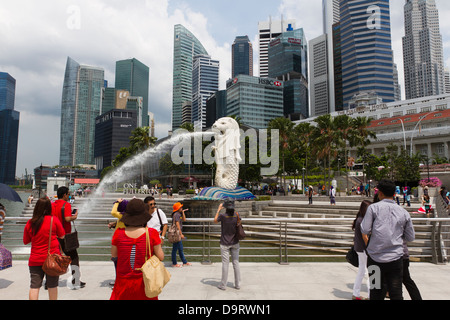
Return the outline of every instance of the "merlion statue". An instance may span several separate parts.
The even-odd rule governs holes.
[[[240,140],[240,130],[237,121],[232,118],[227,117],[217,120],[213,127],[212,127],[215,132],[215,145],[213,148],[215,151],[215,160],[217,165],[216,178],[215,183],[217,187],[229,190],[235,190],[237,186],[239,174],[239,164],[241,161],[240,151],[241,147]]]
[[[237,121],[232,118],[226,117],[216,121],[212,128],[215,134],[215,146],[212,147],[215,151],[215,159],[217,167],[216,173],[215,186],[203,188],[198,196],[194,197],[193,200],[221,200],[230,199],[239,201],[246,200],[253,200],[257,198],[247,189],[238,186],[239,169],[239,165],[241,161],[240,151],[241,147],[240,140],[240,129]]]

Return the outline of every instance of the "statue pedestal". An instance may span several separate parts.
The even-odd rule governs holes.
[[[219,200],[232,199],[237,201],[248,200],[255,200],[256,198],[250,191],[246,189],[241,187],[237,187],[237,188],[233,190],[229,190],[217,187],[210,187],[202,189],[198,196],[194,197],[193,200]]]

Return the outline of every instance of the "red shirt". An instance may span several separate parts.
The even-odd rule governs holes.
[[[50,230],[51,216],[45,216],[42,224],[39,230],[35,235],[33,232],[31,224],[31,220],[28,221],[24,229],[23,242],[26,245],[31,242],[31,254],[29,260],[29,266],[42,266],[44,262],[47,257],[48,248],[49,244],[49,236]],[[57,238],[62,238],[65,234],[61,224],[58,219],[53,219],[52,233],[51,238],[50,252],[60,254],[60,246],[59,242]]]
[[[127,236],[124,229],[117,229],[114,234],[112,240],[112,245],[116,246],[118,250],[118,254],[117,271],[118,275],[125,276],[135,273],[142,275],[141,271],[132,270],[130,258],[133,245],[135,248],[135,259],[134,268],[141,268],[145,262],[146,246],[146,235],[145,233],[138,238],[134,239]],[[153,255],[153,246],[161,244],[161,240],[159,234],[156,230],[149,228],[149,235],[151,246],[151,255]]]
[[[63,227],[65,231],[65,234],[70,234],[71,232],[71,223],[62,220],[62,213],[61,213],[63,205],[65,204],[64,211],[64,217],[71,217],[72,208],[71,207],[70,203],[65,201],[61,199],[58,200],[52,203],[52,215],[59,219],[59,220]]]
[[[145,289],[142,272],[134,269],[141,268],[145,262],[146,246],[146,235],[145,233],[136,239],[131,238],[127,236],[124,229],[117,229],[113,235],[112,244],[117,247],[118,251],[117,271],[114,288],[110,300],[158,300],[158,297],[149,299],[145,294]],[[151,246],[151,251],[153,254],[153,246],[156,245],[161,244],[159,233],[154,229],[149,228],[149,234]],[[135,247],[135,254],[132,255],[132,247]],[[131,264],[135,261],[132,267]]]

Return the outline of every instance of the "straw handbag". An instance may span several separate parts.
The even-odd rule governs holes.
[[[65,255],[53,254],[50,253],[51,241],[52,229],[53,221],[53,217],[52,215],[50,228],[49,241],[48,252],[47,257],[42,267],[43,271],[50,276],[60,276],[66,273],[68,268],[71,262],[71,258]]]
[[[146,261],[142,267],[143,268],[136,269],[142,271],[143,275],[144,282],[145,288],[145,293],[148,298],[154,298],[158,296],[162,291],[165,286],[170,280],[171,276],[163,264],[156,255],[151,256],[150,259],[146,259],[151,253],[151,246],[148,228],[146,228],[146,255],[145,257]]]

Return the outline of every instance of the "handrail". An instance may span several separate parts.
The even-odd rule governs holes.
[[[271,261],[283,264],[311,259],[334,259],[331,261],[345,261],[345,255],[352,245],[354,232],[350,229],[354,218],[261,218],[247,217],[242,221],[247,234],[247,239],[241,241],[241,252],[240,257],[251,261]],[[199,260],[203,263],[209,264],[214,261],[220,261],[220,225],[214,224],[212,218],[189,218],[185,224],[183,232],[188,238],[184,245],[185,253],[192,261]],[[107,224],[117,220],[111,217],[81,217],[77,218],[77,229],[80,239],[79,256],[90,260],[108,260],[110,256],[110,246],[113,230],[107,229]],[[6,217],[2,241],[5,246],[13,252],[13,257],[29,257],[30,246],[24,246],[22,242],[24,224],[30,219],[25,217]],[[434,250],[431,250],[425,239],[422,244],[411,244],[410,251],[414,251],[411,256],[420,259],[430,259],[437,264],[441,259],[435,260]],[[443,223],[450,224],[450,218],[436,217],[438,218],[412,218],[414,222],[430,221],[433,225]],[[163,247],[167,256],[170,255],[171,244],[165,241]],[[450,238],[449,233],[439,229],[440,234]],[[441,250],[447,252],[443,240],[440,244]]]
[[[446,218],[449,214],[448,206],[443,199],[439,193],[435,200],[435,207],[436,209],[434,215],[438,218],[431,222],[433,226],[432,237],[432,245],[433,263],[438,264],[446,264],[448,261],[448,257],[447,252],[444,241],[450,239],[448,232],[450,228],[450,224]]]

